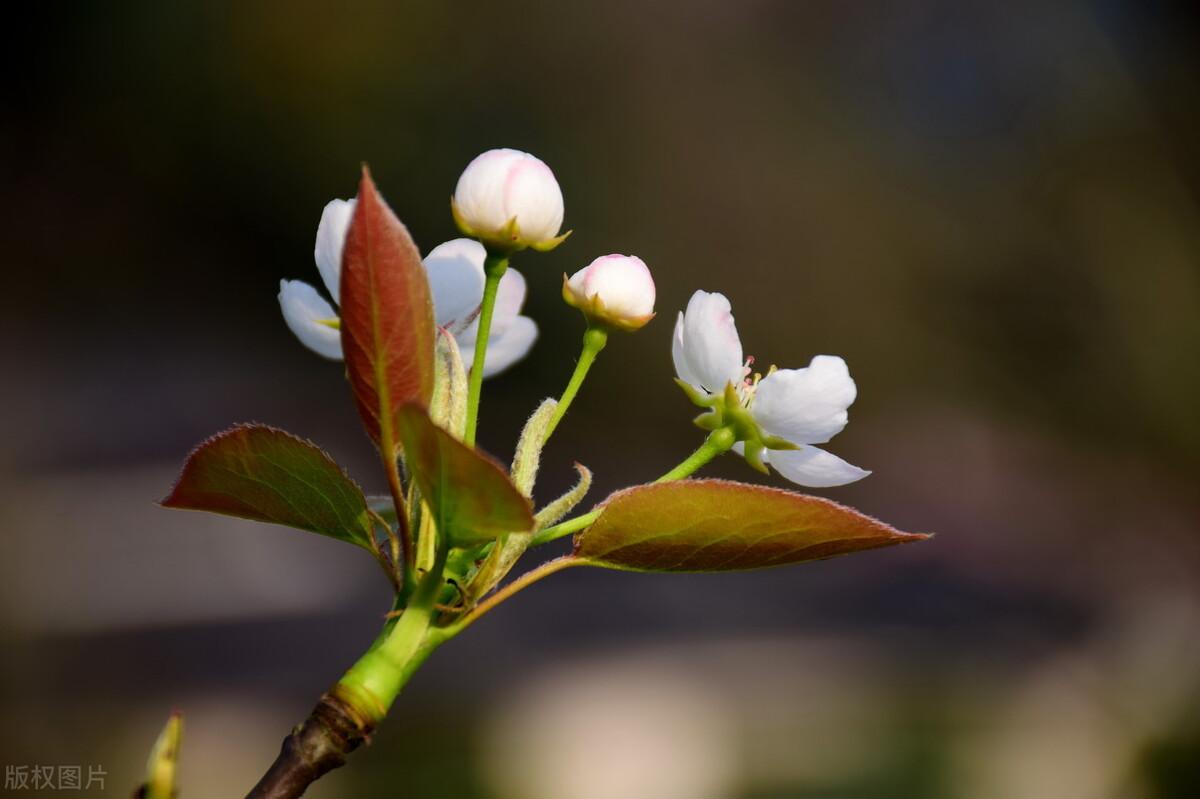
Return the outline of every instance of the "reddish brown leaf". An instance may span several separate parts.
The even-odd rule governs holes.
[[[904,533],[848,507],[821,498],[771,488],[721,480],[687,480],[644,485],[616,492],[607,500],[597,521],[575,537],[576,555],[595,565],[635,571],[679,571],[692,572],[752,569],[831,557],[852,552],[925,539],[928,535]]]
[[[340,289],[341,335],[348,374],[360,414],[369,433],[382,449],[396,450],[396,413],[407,402],[427,406],[433,390],[435,329],[433,308],[429,286],[418,249],[406,229],[379,194],[365,165],[356,204],[343,252]]]
[[[372,526],[363,492],[328,455],[316,446],[285,431],[261,425],[240,425],[206,440],[191,453],[172,492],[162,503],[164,507],[215,512],[259,521],[281,524],[330,536],[369,548]]]
[[[431,510],[440,533],[457,546],[490,541],[506,533],[530,531],[534,524],[530,500],[521,494],[498,463],[459,441],[432,422],[425,410],[411,404],[400,410],[398,427],[405,450],[406,463]]]

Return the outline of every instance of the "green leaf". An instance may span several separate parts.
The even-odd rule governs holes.
[[[464,444],[434,424],[425,410],[417,405],[407,405],[401,409],[397,417],[400,438],[405,448],[407,466],[430,509],[440,534],[457,547],[492,541],[504,533],[529,531],[534,525],[530,500],[519,492],[498,463]]]
[[[364,166],[354,213],[346,236],[340,282],[341,335],[347,371],[359,411],[368,432],[388,457],[397,453],[396,414],[407,402],[429,407],[434,381],[435,324],[431,293],[419,252],[407,230],[383,200]]]
[[[206,440],[191,453],[173,490],[161,503],[165,507],[213,512],[303,529],[369,548],[373,529],[363,492],[326,453],[313,444],[284,431],[261,425],[240,425]]]
[[[645,485],[617,492],[608,499],[598,520],[575,537],[576,555],[594,565],[623,570],[699,572],[762,568],[811,560],[924,539],[928,535],[904,533],[849,508],[821,498],[770,488],[720,480],[686,480]]]

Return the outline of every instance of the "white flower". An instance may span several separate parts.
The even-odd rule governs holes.
[[[423,260],[430,281],[437,323],[453,333],[468,363],[474,350],[479,327],[478,316],[485,281],[484,264],[486,251],[478,241],[460,238],[442,244],[432,250]],[[527,292],[526,280],[521,273],[510,267],[505,272],[499,283],[488,340],[483,372],[485,378],[497,374],[525,356],[533,345],[538,335],[537,325],[531,318],[520,314]]]
[[[635,330],[643,326],[653,317],[656,294],[655,284],[649,269],[639,257],[614,254],[595,259],[592,263],[577,272],[564,282],[563,295],[568,304],[580,309],[588,316],[627,330]]]
[[[452,202],[452,212],[464,235],[480,239],[496,247],[518,249],[531,246],[537,249],[550,249],[565,237],[557,237],[565,214],[563,196],[553,173],[545,163],[530,154],[510,149],[494,149],[477,156],[465,169],[458,181]]]
[[[856,398],[856,386],[842,357],[817,355],[806,368],[773,370],[760,379],[749,380],[749,361],[744,361],[742,347],[728,299],[721,294],[697,291],[692,297],[685,312],[679,314],[674,333],[672,353],[677,376],[704,397],[716,404],[729,385],[738,399],[738,407],[748,413],[761,433],[790,443],[797,448],[761,450],[760,457],[793,483],[820,488],[848,484],[870,474],[826,451],[811,445],[827,442],[848,424],[847,409]],[[745,446],[741,441],[734,448],[745,455]]]
[[[423,261],[430,284],[436,322],[454,335],[469,361],[476,340],[478,325],[476,318],[483,295],[485,249],[480,243],[469,239],[457,239],[442,244],[432,250]],[[539,332],[533,319],[519,314],[526,295],[525,279],[511,267],[500,281],[483,374],[490,378],[527,355]],[[278,297],[285,322],[302,343],[324,357],[339,361],[343,358],[337,312],[311,285],[302,281],[282,280]],[[319,224],[314,254],[322,280],[336,303],[338,299],[342,252],[355,201],[334,200],[326,206]]]

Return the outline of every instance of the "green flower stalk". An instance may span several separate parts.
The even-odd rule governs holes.
[[[608,332],[613,329],[634,332],[654,318],[656,287],[648,267],[639,257],[614,254],[598,258],[569,278],[564,275],[562,293],[565,302],[581,311],[589,324],[583,338],[583,347],[574,372],[559,401],[558,407],[545,434],[545,441],[549,438],[569,408],[594,361],[607,342]]]
[[[508,257],[489,253],[485,262],[485,282],[479,317],[479,326],[469,378],[469,386],[467,399],[466,426],[463,438],[464,442],[471,446],[475,443],[480,399],[488,344],[498,290],[500,282],[508,268]]]

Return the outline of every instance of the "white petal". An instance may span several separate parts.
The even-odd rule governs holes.
[[[423,260],[429,281],[435,309],[436,322],[440,326],[452,328],[462,327],[476,312],[482,299],[485,277],[483,268],[486,252],[482,244],[472,239],[461,238],[446,242],[434,248]]]
[[[698,291],[693,295],[683,316],[682,353],[687,362],[689,372],[699,381],[698,385],[713,393],[722,392],[728,382],[739,383],[743,375],[743,350],[728,300],[723,294]]]
[[[679,312],[672,339],[672,357],[677,376],[682,380],[696,388],[703,390],[699,379],[692,371],[685,355],[683,342],[684,332],[684,312]]]
[[[825,443],[843,429],[848,421],[847,409],[856,399],[856,386],[843,359],[835,356],[822,355],[814,357],[808,368],[776,371],[759,381],[751,411],[755,419],[766,432],[797,444]]]
[[[533,156],[527,155],[525,159],[511,167],[506,182],[505,206],[508,216],[517,218],[521,239],[533,242],[549,239],[558,235],[564,216],[564,202],[561,190],[553,173],[545,163]]]
[[[538,329],[536,324],[530,317],[518,316],[510,320],[503,334],[490,336],[482,377],[488,378],[506,369],[524,357],[530,350],[538,337]],[[474,347],[473,339],[467,346],[464,342],[460,342],[465,357],[469,359]]]
[[[763,458],[784,477],[797,484],[812,487],[830,487],[843,485],[854,482],[868,476],[871,472],[857,467],[826,451],[812,446],[804,446],[797,450],[769,450],[769,458]]]
[[[324,320],[337,319],[337,314],[332,307],[309,283],[283,280],[280,285],[279,301],[286,324],[303,344],[324,357],[334,360],[343,360],[340,331],[320,322]]]
[[[346,200],[334,199],[325,206],[319,223],[314,250],[314,259],[327,289],[335,303],[339,303],[339,288],[342,257],[346,236],[356,203],[356,199]]]
[[[504,226],[510,218],[504,203],[505,185],[509,169],[522,159],[522,152],[506,148],[489,150],[474,158],[468,165],[460,177],[455,190],[455,201],[465,221],[476,231],[482,234],[494,232]]]

